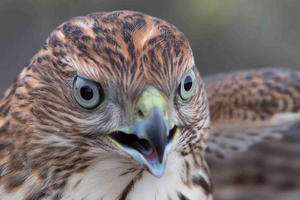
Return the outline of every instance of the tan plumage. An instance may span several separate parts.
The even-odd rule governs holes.
[[[212,129],[210,137],[207,158],[212,171],[212,175],[215,188],[215,195],[216,199],[228,200],[243,199],[252,199],[295,200],[299,198],[300,178],[300,169],[299,165],[300,159],[299,139],[300,121],[300,73],[295,71],[282,68],[266,68],[259,70],[249,70],[211,76],[205,79],[210,106],[212,125]],[[251,150],[247,149],[254,144],[255,145]],[[262,144],[256,145],[255,144],[263,140]],[[245,150],[246,152],[238,153]]]
[[[210,160],[209,164],[211,169],[215,191],[215,199],[226,200],[249,199],[261,199],[284,200],[296,200],[299,198],[300,178],[300,169],[299,164],[300,160],[299,147],[299,126],[298,126],[280,141],[266,141],[254,146],[253,148],[246,152],[238,154],[225,160],[215,159]]]
[[[210,107],[212,129],[210,135],[210,146],[207,151],[220,157],[225,157],[236,151],[242,151],[248,149],[248,147],[266,138],[268,139],[272,138],[277,139],[293,125],[299,123],[300,119],[299,115],[300,109],[300,73],[290,70],[275,68],[267,68],[259,70],[253,70],[236,72],[228,74],[221,74],[206,78],[206,89],[208,96]]]
[[[107,200],[168,199],[177,200],[212,199],[212,189],[210,173],[204,157],[207,145],[211,156],[225,157],[234,152],[243,150],[262,139],[273,136],[275,132],[285,133],[299,118],[299,75],[285,70],[268,69],[264,71],[238,72],[230,75],[224,75],[206,79],[204,83],[197,72],[189,42],[177,28],[162,20],[136,12],[126,11],[116,11],[105,13],[96,13],[83,17],[74,18],[60,26],[52,32],[40,51],[35,55],[6,93],[0,103],[0,197],[7,199],[102,199]],[[247,97],[242,92],[247,92],[252,95]]]
[[[207,103],[203,84],[195,67],[191,49],[188,41],[177,28],[162,20],[139,13],[127,11],[117,11],[106,13],[96,13],[83,17],[78,17],[66,22],[53,31],[42,48],[31,60],[21,73],[16,81],[6,93],[0,104],[1,127],[0,144],[0,194],[5,199],[132,199],[175,199],[189,197],[210,198],[211,193],[207,170],[201,151],[193,147],[204,149],[209,120]],[[192,87],[187,86],[193,93],[187,98],[181,99],[182,81],[186,76],[193,82],[188,82]],[[176,171],[184,171],[187,166],[192,172],[180,174]],[[202,189],[199,181],[208,186]],[[90,100],[96,95],[96,103]]]

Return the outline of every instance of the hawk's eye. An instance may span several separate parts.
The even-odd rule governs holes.
[[[183,100],[187,100],[191,97],[192,97],[195,91],[196,85],[196,78],[195,74],[193,70],[190,70],[183,78],[180,83],[178,89],[179,94],[180,96]]]
[[[73,91],[75,99],[79,105],[86,109],[93,109],[99,106],[104,100],[105,96],[104,91],[100,84],[91,80],[88,79],[81,76],[76,76],[74,83]]]

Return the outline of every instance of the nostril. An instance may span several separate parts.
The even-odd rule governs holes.
[[[145,117],[144,113],[140,110],[138,110],[138,115],[143,118]]]

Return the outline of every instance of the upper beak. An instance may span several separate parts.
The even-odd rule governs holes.
[[[162,105],[162,99],[154,99],[154,101],[150,101],[152,105],[143,106],[144,110],[139,107],[140,112],[142,110],[143,114],[146,118],[139,120],[130,128],[122,129],[113,132],[109,135],[112,140],[123,150],[128,153],[137,161],[141,164],[152,174],[157,177],[161,177],[164,173],[168,153],[170,149],[175,136],[177,130],[176,126],[172,126],[170,122],[166,120],[163,114],[165,109]],[[161,97],[156,94],[156,98]],[[153,98],[153,95],[150,96]]]
[[[156,154],[160,163],[162,163],[164,159],[166,146],[168,141],[167,134],[168,136],[168,131],[167,124],[157,107],[153,107],[150,112],[148,118],[144,121],[135,125],[134,128],[134,132],[138,138],[143,139],[144,139],[149,143],[153,150],[152,154],[153,153]]]

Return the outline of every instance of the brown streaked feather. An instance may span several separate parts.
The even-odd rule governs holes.
[[[177,156],[190,162],[199,157],[202,161],[199,165],[205,165],[202,153],[206,146],[207,131],[209,124],[209,111],[204,86],[200,77],[196,70],[191,48],[187,39],[176,27],[160,19],[132,11],[115,11],[104,13],[94,13],[87,16],[77,17],[70,20],[57,27],[50,35],[39,52],[35,55],[0,101],[0,195],[12,199],[69,199],[73,194],[78,196],[93,193],[83,188],[91,182],[97,186],[92,195],[98,195],[97,198],[108,199],[112,196],[118,196],[122,199],[132,195],[134,189],[141,180],[131,178],[126,185],[126,179],[142,168],[127,154],[119,149],[108,139],[107,134],[113,130],[126,126],[131,126],[136,117],[136,101],[143,90],[150,86],[156,87],[168,99],[168,106],[180,133],[178,145],[173,151]],[[100,84],[105,89],[106,101],[94,110],[83,109],[75,100],[73,94],[74,79],[78,73]],[[199,83],[196,87],[200,90],[187,103],[177,97],[177,88],[184,75],[191,69],[195,71]],[[207,166],[198,166],[190,175],[198,175],[204,178],[198,185],[191,185],[188,189],[193,192],[184,195],[189,196],[201,195],[211,199],[211,184],[208,177],[208,171]],[[102,169],[93,169],[102,164],[112,163],[119,172],[115,174],[110,165],[107,175]],[[176,184],[176,189],[185,189],[186,185],[180,182],[181,188]],[[106,184],[106,179],[109,183],[111,177],[115,177],[111,184]],[[103,175],[94,179],[93,173]],[[180,170],[182,163],[176,161]],[[105,162],[108,157],[112,162]],[[175,178],[180,175],[176,171]],[[135,168],[132,173],[129,168]],[[118,180],[121,176],[124,182]],[[119,186],[117,191],[113,186]],[[73,193],[72,187],[78,193]]]
[[[285,133],[295,124],[300,122],[300,73],[295,71],[283,69],[269,68],[264,69],[234,72],[233,73],[216,75],[205,79],[210,107],[211,119],[211,128],[208,151],[209,155],[214,155],[218,157],[227,157],[239,151],[243,151],[247,149],[252,145],[265,139],[272,138],[278,139]]]
[[[232,73],[216,75],[205,79],[210,106],[212,124],[207,157],[212,171],[212,177],[215,184],[215,198],[224,200],[253,199],[292,200],[299,198],[300,176],[300,150],[299,146],[300,142],[300,73],[296,71],[280,68],[266,68],[264,69],[234,72]],[[263,141],[267,139],[278,139],[282,137],[282,140],[271,140]],[[217,159],[225,157],[227,159]],[[261,144],[255,144],[261,141]],[[251,149],[248,148],[253,145]],[[245,150],[249,151],[241,152]]]
[[[258,199],[287,200],[298,200],[300,193],[299,189],[300,187],[300,136],[299,132],[300,128],[300,123],[298,125],[290,129],[290,132],[284,136],[282,140],[278,141],[265,141],[254,146],[247,152],[238,153],[234,156],[225,160],[217,159],[215,158],[208,161],[212,171],[212,176],[215,188],[215,198],[219,200]]]

